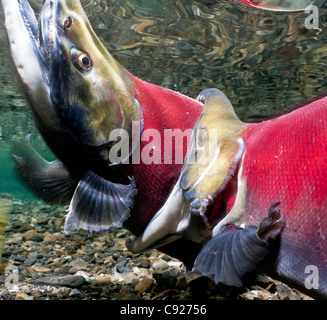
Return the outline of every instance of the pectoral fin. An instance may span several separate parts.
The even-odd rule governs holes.
[[[282,232],[286,224],[284,216],[280,212],[276,204],[272,203],[268,215],[259,225],[252,225],[242,229],[236,226],[227,226],[228,231],[223,232],[213,238],[203,247],[196,260],[192,271],[212,278],[216,284],[221,283],[232,286],[242,286],[242,279],[245,273],[254,271],[257,266],[264,258],[269,251],[269,246],[272,240],[276,239]]]
[[[74,230],[83,229],[91,232],[102,232],[111,228],[120,227],[128,219],[131,209],[134,204],[134,197],[137,193],[137,191],[134,179],[132,177],[130,185],[124,185],[108,181],[88,170],[87,172],[76,188],[74,195],[70,204],[68,216],[67,216],[64,229],[65,233],[69,233]]]
[[[24,141],[20,142],[20,144],[16,146],[15,151],[16,155],[13,155],[17,165],[17,171],[22,180],[35,192],[42,198],[49,202],[60,203],[69,203],[74,193],[77,183],[74,179],[72,179],[68,171],[63,164],[63,163],[57,160],[49,162],[39,155],[30,144],[30,135],[28,135]]]

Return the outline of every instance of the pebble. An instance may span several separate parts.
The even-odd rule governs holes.
[[[50,205],[38,200],[13,200],[13,212],[9,217],[9,223],[5,231],[6,241],[0,267],[0,300],[52,300],[61,299],[72,300],[91,299],[124,300],[129,299],[158,300],[182,300],[191,299],[187,286],[184,267],[181,262],[157,250],[150,250],[142,254],[134,255],[125,248],[124,241],[129,232],[123,229],[116,229],[101,235],[88,233],[84,231],[76,231],[67,236],[64,233],[64,220],[68,207]],[[234,299],[251,300],[310,300],[311,298],[284,284],[264,275],[259,275],[252,286],[234,295]],[[14,290],[8,290],[5,286],[5,268],[11,265],[18,268],[19,280]],[[228,289],[222,293],[213,292],[209,299],[232,299]]]
[[[55,248],[54,250],[59,257],[62,257],[64,255],[65,251],[64,250],[59,248]]]
[[[31,266],[28,270],[30,269],[31,270],[35,272],[42,273],[47,273],[51,271],[51,269],[45,267],[37,266]]]
[[[69,266],[75,270],[77,270],[74,273],[80,270],[86,270],[88,265],[88,263],[84,260],[81,258],[76,258],[78,259],[74,260],[73,261],[69,263]]]
[[[22,239],[24,242],[29,241],[32,236],[36,236],[37,234],[38,233],[34,230],[28,230],[30,231],[26,231],[22,236]]]
[[[135,286],[135,290],[140,293],[144,293],[146,291],[150,288],[151,288],[152,284],[154,283],[154,279],[152,278],[144,278],[139,281],[139,283]]]
[[[46,243],[52,243],[57,241],[58,237],[56,233],[52,234],[50,233],[46,233],[44,236],[44,240],[42,240]]]
[[[18,292],[14,295],[16,295],[17,300],[33,300],[33,296],[30,296],[26,294],[21,292]]]
[[[70,297],[79,297],[84,295],[77,289],[72,289],[69,294]]]
[[[36,284],[40,284],[45,285],[56,286],[77,287],[81,286],[85,281],[85,277],[78,275],[67,275],[63,276],[59,276],[55,277],[56,276],[43,277],[38,279],[33,282]]]
[[[108,284],[112,283],[112,280],[110,275],[101,274],[97,276],[94,279],[97,284]]]
[[[157,270],[153,272],[153,276],[157,283],[160,290],[165,290],[175,288],[176,284],[177,284],[178,274],[178,270],[175,268],[169,268],[171,269],[163,270]]]
[[[152,269],[155,270],[164,270],[169,268],[169,266],[168,262],[162,259],[163,258],[159,258],[155,260],[152,264]]]
[[[147,259],[142,259],[139,263],[139,267],[144,268],[149,268],[151,265],[150,261]]]
[[[23,262],[26,267],[29,267],[33,265],[38,259],[39,257],[40,259],[43,255],[36,252],[34,252],[29,254],[27,259],[23,260],[25,261]]]
[[[38,235],[34,235],[30,237],[29,240],[30,241],[38,242],[42,242],[44,239],[42,236]]]

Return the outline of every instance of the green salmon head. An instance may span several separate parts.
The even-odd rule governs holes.
[[[132,141],[132,121],[142,121],[142,111],[138,101],[134,98],[133,85],[126,70],[118,64],[105,48],[94,32],[79,0],[46,0],[41,17],[42,34],[44,47],[48,61],[49,69],[49,81],[51,98],[62,126],[74,136],[83,146],[97,151],[106,162],[110,165],[109,150],[115,141],[110,141],[109,137],[112,131],[116,129],[116,141],[120,139],[119,130],[126,132]]]
[[[66,219],[65,232],[81,229],[99,232],[115,227],[120,227],[129,217],[137,191],[135,180],[130,175],[130,166],[119,166],[130,156],[137,144],[130,143],[126,139],[133,141],[135,136],[139,138],[142,128],[142,110],[134,95],[134,83],[127,71],[118,64],[106,50],[95,34],[78,0],[45,0],[39,22],[28,0],[1,0],[11,54],[22,88],[31,107],[37,126],[46,142],[60,161],[48,162],[28,146],[28,142],[23,143],[21,154],[15,157],[20,175],[43,198],[51,201],[70,202],[69,212]],[[110,155],[110,151],[125,142],[123,156],[114,161]],[[139,124],[135,131],[135,121]]]

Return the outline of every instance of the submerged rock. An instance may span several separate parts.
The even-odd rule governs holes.
[[[135,290],[140,293],[144,293],[146,291],[151,288],[152,284],[154,283],[154,279],[152,278],[142,278],[139,283],[135,286]]]
[[[34,281],[35,284],[47,285],[54,286],[74,287],[78,287],[82,285],[85,281],[85,277],[77,275],[66,275],[64,276],[57,276],[43,277]]]

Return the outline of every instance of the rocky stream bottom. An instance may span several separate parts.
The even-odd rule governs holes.
[[[63,230],[66,213],[66,207],[49,205],[41,201],[33,200],[24,201],[12,199],[13,204],[8,223],[4,234],[6,238],[4,249],[0,265],[0,300],[176,300],[192,300],[192,294],[186,283],[183,263],[157,250],[149,251],[143,254],[133,254],[125,248],[125,238],[130,233],[123,229],[118,229],[99,235],[78,231],[66,236]],[[311,300],[312,298],[288,286],[265,275],[259,274],[246,288],[233,288],[224,286],[210,292],[207,299],[214,300]]]

